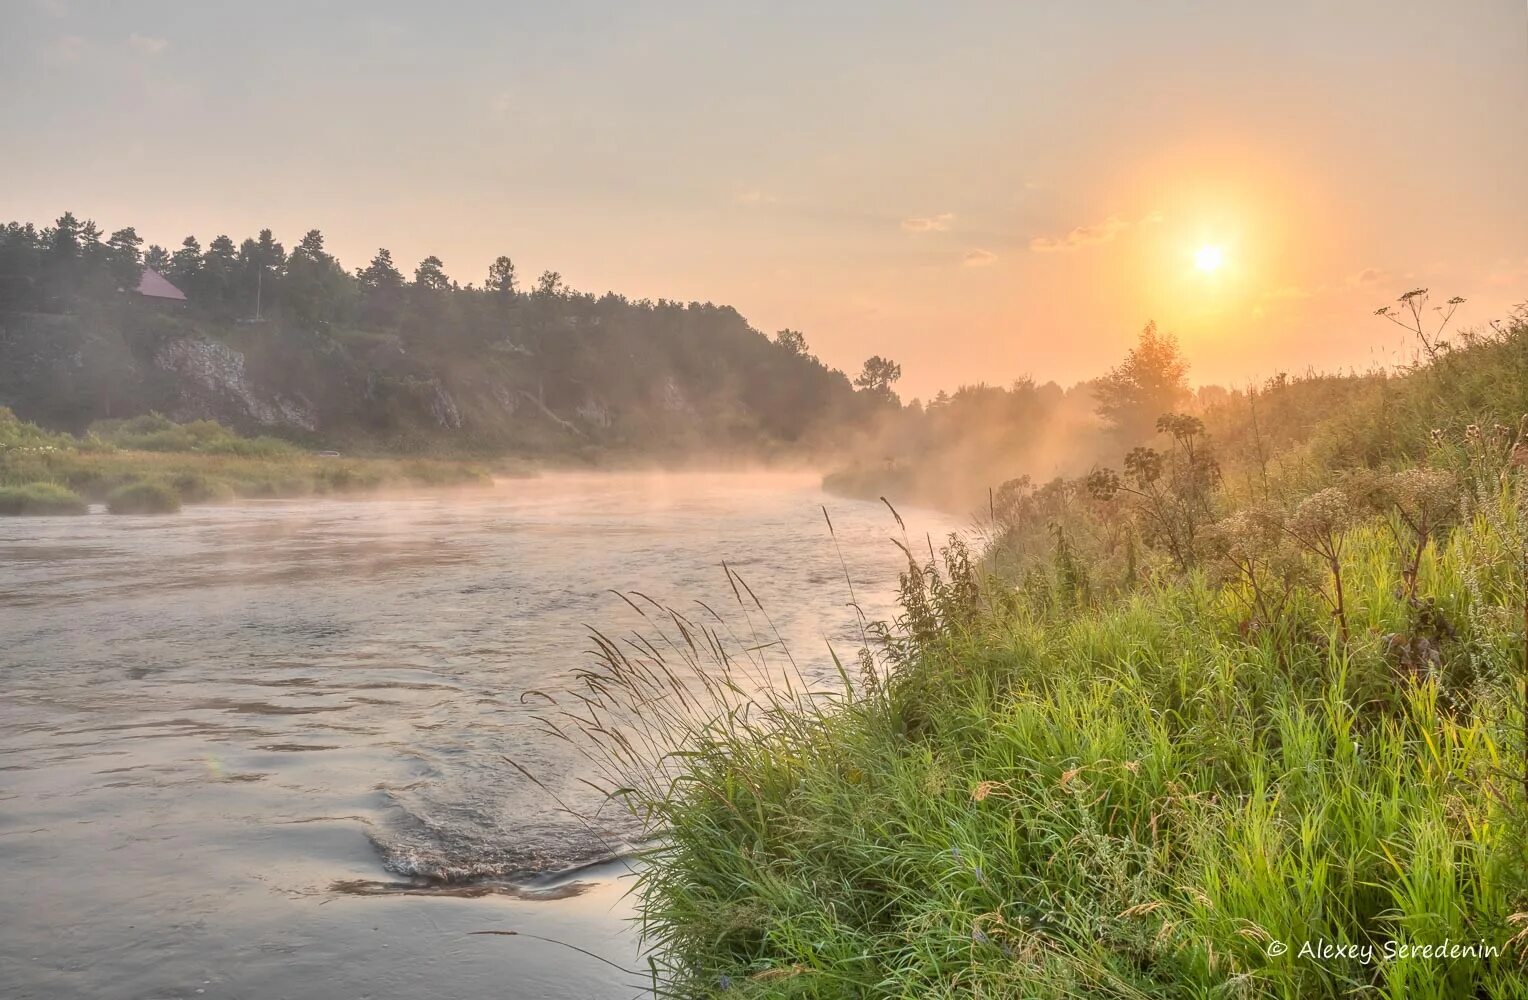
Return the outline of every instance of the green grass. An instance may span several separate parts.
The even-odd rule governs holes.
[[[111,514],[156,514],[177,513],[181,508],[181,496],[172,486],[158,482],[140,481],[121,486],[111,492],[107,499],[108,509]]]
[[[829,690],[806,683],[775,643],[763,607],[735,583],[746,634],[734,636],[718,614],[688,615],[633,597],[650,628],[621,644],[596,634],[600,660],[541,719],[549,731],[588,751],[602,787],[652,835],[635,893],[657,995],[681,997],[920,998],[1388,998],[1505,1000],[1528,996],[1528,649],[1528,379],[1528,324],[1520,317],[1499,333],[1468,339],[1405,374],[1280,381],[1209,422],[1170,420],[1165,452],[1134,452],[1124,471],[995,494],[988,551],[975,563],[954,543],[939,566],[908,563],[898,620],[870,632],[860,663]],[[873,496],[886,472],[863,469],[828,478],[827,488]],[[1444,958],[1400,950],[1462,947]]]
[[[209,420],[179,425],[153,414],[128,420],[97,423],[84,438],[48,432],[22,421],[0,407],[0,487],[21,487],[36,482],[53,482],[88,499],[104,502],[115,492],[134,484],[151,483],[170,488],[183,503],[216,503],[242,498],[282,498],[375,492],[386,489],[481,486],[492,480],[479,465],[450,459],[339,457],[319,455],[275,438],[243,438]]]
[[[84,500],[72,491],[56,484],[44,482],[35,482],[12,486],[0,486],[0,515],[24,516],[29,515],[79,515],[87,512],[87,506]]]
[[[1359,511],[1341,533],[1345,623],[1323,602],[1320,566],[1312,557],[1274,624],[1257,618],[1249,583],[1206,565],[1181,574],[1156,561],[1133,588],[1104,600],[1079,593],[1070,556],[1006,579],[950,549],[943,567],[908,565],[900,620],[884,629],[877,655],[833,692],[812,691],[769,643],[763,610],[740,590],[739,605],[765,635],[730,638],[722,621],[652,610],[653,637],[622,646],[600,638],[601,659],[564,715],[550,710],[545,723],[592,753],[604,786],[660,839],[645,854],[637,904],[660,995],[686,997],[983,997],[1174,998],[1260,997],[1509,998],[1528,996],[1528,855],[1522,703],[1528,482],[1514,457],[1470,480],[1459,524],[1429,541],[1417,566],[1415,600],[1402,587],[1410,552],[1395,521]],[[1387,944],[1483,948],[1451,959],[1386,956]],[[1371,954],[1319,960],[1301,949],[1325,944]]]

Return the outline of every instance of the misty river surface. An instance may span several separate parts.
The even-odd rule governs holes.
[[[563,816],[504,756],[566,785],[585,767],[571,749],[540,732],[520,694],[559,686],[592,661],[588,624],[618,635],[642,623],[610,590],[639,591],[680,608],[731,601],[723,559],[752,587],[807,672],[831,677],[826,641],[848,660],[860,641],[841,562],[820,508],[827,505],[859,602],[871,618],[889,616],[903,555],[888,539],[902,534],[883,505],[827,497],[803,474],[547,474],[468,494],[250,502],[188,508],[176,517],[0,518],[0,994],[8,998],[413,998],[632,997],[641,983],[570,949],[524,937],[472,935],[475,930],[515,930],[567,942],[635,968],[626,865],[611,858],[610,841]],[[913,540],[939,539],[963,523],[929,511],[901,511]]]

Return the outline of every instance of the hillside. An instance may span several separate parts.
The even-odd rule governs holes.
[[[407,280],[383,249],[368,266],[350,273],[324,251],[322,234],[311,230],[290,253],[267,230],[239,245],[220,235],[204,249],[192,236],[174,253],[143,244],[131,227],[106,235],[67,212],[51,227],[12,222],[0,231],[0,405],[44,426],[78,432],[94,421],[157,412],[179,421],[210,419],[246,433],[272,433],[313,444],[393,451],[440,449],[566,455],[802,452],[818,447],[885,404],[809,354],[799,333],[768,339],[731,307],[574,292],[550,271],[529,292],[520,288],[510,258],[499,257],[482,287],[450,280],[432,256]],[[186,295],[184,303],[141,295],[136,290],[146,265]]]

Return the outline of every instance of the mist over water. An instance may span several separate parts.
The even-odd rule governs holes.
[[[536,901],[577,892],[564,872],[607,859],[634,831],[615,815],[593,832],[567,817],[503,758],[510,756],[571,796],[584,769],[575,752],[540,732],[520,694],[560,686],[573,669],[591,663],[587,625],[618,634],[641,622],[610,590],[639,591],[686,610],[698,598],[721,610],[732,601],[720,562],[724,559],[750,584],[808,675],[834,676],[824,642],[851,656],[859,637],[841,565],[818,505],[827,504],[861,605],[871,617],[887,615],[902,554],[887,540],[899,531],[883,505],[822,497],[810,475],[549,475],[467,495],[259,502],[189,508],[177,518],[40,518],[0,521],[0,855],[8,890],[0,896],[0,980],[23,996],[417,996],[591,996],[609,992],[609,972],[466,933],[508,920],[595,944],[618,933],[618,890],[606,885],[569,902]],[[960,528],[958,518],[902,510],[914,540]]]

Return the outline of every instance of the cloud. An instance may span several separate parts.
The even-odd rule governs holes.
[[[160,37],[146,36],[135,33],[128,36],[126,43],[128,47],[143,55],[155,56],[163,52],[168,46],[168,41]]]
[[[755,207],[763,205],[775,205],[781,202],[781,197],[755,187],[744,187],[737,190],[734,195],[733,200],[737,204],[749,207]]]
[[[1063,237],[1035,237],[1030,244],[1031,250],[1042,253],[1080,249],[1081,247],[1109,242],[1115,239],[1130,224],[1116,216],[1111,216],[1101,223],[1076,227]]]
[[[912,217],[902,220],[901,228],[906,231],[914,233],[941,232],[949,231],[956,215],[947,212],[929,217]]]
[[[1100,223],[1076,227],[1062,237],[1036,236],[1029,244],[1031,250],[1040,253],[1077,250],[1084,247],[1111,242],[1132,226],[1130,222],[1116,215],[1111,215]],[[1152,210],[1133,225],[1142,226],[1160,223],[1165,217],[1161,211]]]
[[[997,256],[993,253],[984,249],[977,248],[966,251],[961,262],[964,267],[983,267],[988,266],[996,262]]]
[[[1348,283],[1355,286],[1366,286],[1389,281],[1392,276],[1388,271],[1380,268],[1368,267],[1348,277]]]

